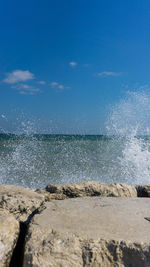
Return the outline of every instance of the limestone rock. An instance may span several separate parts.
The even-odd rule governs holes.
[[[87,197],[83,198],[67,199],[61,201],[55,200],[46,203],[46,209],[39,214],[35,215],[29,227],[25,246],[24,267],[79,267],[83,266],[96,267],[108,267],[117,266],[122,267],[127,266],[146,267],[150,267],[150,242],[149,238],[150,222],[144,219],[150,215],[150,200],[147,198],[116,198]]]
[[[86,182],[68,184],[64,185],[52,184],[47,185],[46,190],[47,191],[51,194],[50,198],[52,198],[53,193],[54,195],[55,200],[57,195],[59,196],[59,199],[63,199],[63,195],[67,198],[81,197],[88,196],[101,196],[112,197],[110,196],[117,197],[137,197],[137,191],[135,187],[135,186],[130,185],[126,184],[118,184],[120,183],[108,184],[102,183],[95,181],[90,181]]]
[[[58,200],[62,200],[67,198],[67,196],[65,194],[61,193],[51,193],[44,189],[38,189],[35,191],[39,194],[42,194],[43,195],[46,202],[48,201],[55,200],[53,199]]]
[[[14,215],[17,220],[23,221],[27,220],[28,216],[35,210],[41,206],[44,201],[44,196],[38,194],[32,190],[18,186],[10,185],[0,185],[0,208],[6,209],[10,211]]]
[[[18,221],[14,218],[14,216],[7,211],[5,210],[0,209],[0,266],[3,267],[8,267],[10,262],[14,247],[15,247],[19,233],[19,225]]]

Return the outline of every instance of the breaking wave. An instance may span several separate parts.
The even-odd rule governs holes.
[[[121,139],[124,139],[124,144],[122,150],[122,155],[117,159],[120,163],[121,167],[121,176],[124,177],[125,181],[129,183],[143,184],[144,183],[150,183],[150,121],[150,94],[146,92],[128,92],[125,98],[123,99],[113,107],[106,126],[108,135],[114,135]]]

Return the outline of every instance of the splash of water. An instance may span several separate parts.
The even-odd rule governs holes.
[[[17,119],[12,121],[10,118],[2,114],[1,118],[6,122],[0,124],[4,126],[0,128],[1,133],[5,134],[5,140],[0,145],[0,183],[9,184],[16,184],[28,187],[36,188],[37,180],[40,187],[41,178],[46,171],[45,163],[42,159],[42,146],[41,141],[37,139],[36,135],[38,125],[36,125],[37,120],[31,120],[27,119],[24,113],[22,113],[18,116],[15,118]],[[9,128],[13,130],[13,135],[9,134]]]
[[[45,186],[49,183],[66,183],[83,180],[90,179],[92,176],[89,171],[90,167],[93,163],[94,154],[91,150],[90,146],[86,145],[86,141],[78,140],[72,137],[60,137],[50,136],[46,137],[42,135],[35,134],[38,130],[37,120],[28,120],[25,115],[18,117],[17,122],[13,121],[14,129],[14,135],[10,136],[5,127],[2,132],[5,134],[4,139],[0,144],[0,183],[20,185],[32,188],[40,188]],[[91,167],[92,171],[94,175],[94,168]],[[90,160],[90,155],[93,158]],[[3,116],[2,119],[6,119]],[[8,123],[10,123],[8,117]]]
[[[121,176],[124,177],[125,181],[131,184],[139,184],[150,183],[150,129],[150,94],[146,92],[128,92],[126,97],[113,107],[111,114],[107,122],[107,129],[108,135],[116,135],[120,138],[124,139],[124,145],[122,151],[122,155],[117,158],[120,163],[121,171]]]
[[[129,92],[126,97],[113,107],[107,123],[107,128],[108,136],[101,137],[99,136],[78,136],[56,136],[34,135],[39,132],[38,120],[26,119],[26,116],[22,116],[12,123],[11,129],[15,129],[15,135],[10,136],[6,130],[10,119],[4,113],[0,118],[5,122],[2,124],[0,120],[0,126],[3,125],[3,129],[4,136],[1,141],[0,135],[0,183],[15,184],[21,185],[33,188],[45,187],[49,183],[64,183],[77,182],[90,179],[108,183],[115,182],[125,182],[131,184],[142,184],[150,182],[150,107],[150,94],[145,92]]]
[[[40,151],[40,141],[36,141],[36,137],[30,135],[30,136],[21,135],[20,138],[17,136],[13,138],[7,139],[4,145],[3,143],[4,149],[3,147],[3,152],[0,159],[0,179],[2,183],[12,184],[16,184],[25,186],[30,187],[36,187],[37,181],[38,180],[39,185],[40,183],[42,174],[44,166],[44,162],[41,163],[41,158],[40,160],[41,155],[39,155]]]

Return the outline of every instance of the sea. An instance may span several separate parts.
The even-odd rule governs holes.
[[[0,184],[8,184],[19,185],[31,188],[45,188],[46,185],[51,183],[56,184],[64,184],[92,180],[107,183],[147,184],[150,184],[150,133],[149,129],[150,123],[150,95],[146,92],[129,92],[127,96],[112,107],[106,122],[106,134],[89,135],[79,134],[40,134],[28,131],[29,132],[22,131],[14,133],[10,133],[5,130],[0,135]],[[4,114],[1,119],[5,119]]]

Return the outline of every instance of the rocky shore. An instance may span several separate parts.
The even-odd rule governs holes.
[[[47,185],[45,189],[41,189],[33,190],[17,186],[7,185],[0,185],[0,267],[50,267],[62,267],[83,266],[96,267],[117,266],[121,267],[125,266],[150,267],[150,240],[149,236],[150,230],[150,223],[146,218],[150,217],[150,186],[135,186],[124,184],[106,184],[93,181],[76,183],[65,185]]]

